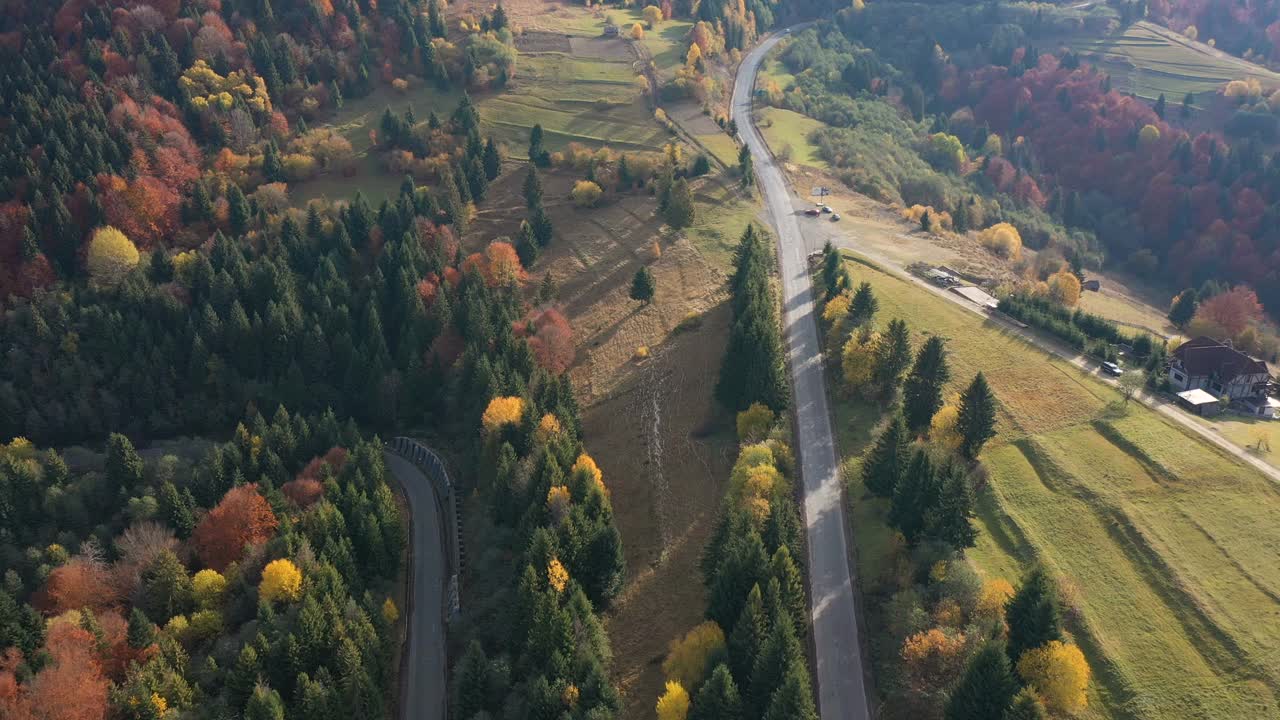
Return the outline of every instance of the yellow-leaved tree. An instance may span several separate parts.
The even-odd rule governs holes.
[[[1091,671],[1082,653],[1077,646],[1055,640],[1023,653],[1017,664],[1018,673],[1033,687],[1050,710],[1063,713],[1073,713],[1084,708],[1087,703],[1086,691]]]
[[[658,720],[686,720],[690,707],[690,699],[687,691],[677,682],[668,681],[665,686],[665,691],[656,704],[656,711]]]
[[[1064,269],[1048,277],[1047,282],[1050,297],[1057,303],[1067,307],[1073,307],[1079,302],[1081,291],[1081,283],[1078,277],[1068,270]]]
[[[555,524],[558,525],[566,519],[569,513],[571,501],[570,492],[568,487],[562,485],[558,485],[550,488],[548,492],[547,501],[547,508]]]
[[[662,10],[658,7],[650,4],[643,9],[643,17],[650,28],[654,27],[664,19]]]
[[[280,600],[292,602],[300,598],[302,586],[302,573],[294,563],[286,559],[277,559],[268,564],[264,569],[259,587],[259,598],[268,602]]]
[[[903,644],[900,653],[913,684],[919,687],[945,688],[956,680],[963,669],[967,640],[963,632],[948,632],[937,627],[908,636]]]
[[[875,364],[875,349],[879,334],[872,332],[868,333],[857,333],[846,342],[841,352],[841,363],[846,389],[851,392],[859,391],[868,387],[873,375]]]
[[[644,37],[644,27],[639,23],[634,23],[630,31],[630,37],[634,40],[642,40]]]
[[[994,578],[984,582],[982,586],[976,606],[976,612],[984,618],[1003,618],[1005,606],[1008,601],[1014,594],[1014,589],[1011,583],[1003,578]]]
[[[86,260],[89,273],[92,281],[109,286],[115,286],[139,263],[139,253],[135,245],[123,232],[112,226],[104,226],[95,230],[88,247]]]
[[[991,226],[980,232],[978,237],[981,244],[992,252],[1002,257],[1015,260],[1020,257],[1022,245],[1020,234],[1012,224],[1006,222],[1002,222]]]
[[[549,562],[547,568],[548,584],[558,592],[563,592],[567,585],[569,578],[568,572],[558,558],[553,557]]]
[[[597,183],[587,180],[579,180],[575,184],[570,194],[571,199],[575,206],[582,208],[594,207],[599,201],[603,195],[603,191]]]
[[[212,609],[220,606],[226,587],[227,583],[224,577],[216,571],[211,569],[203,569],[195,574],[192,580],[193,597],[199,609]]]
[[[764,439],[773,425],[774,421],[774,414],[768,406],[758,402],[752,404],[748,409],[738,413],[736,420],[737,430],[739,441],[745,443],[758,442]]]
[[[953,394],[940,409],[936,412],[931,421],[929,435],[930,440],[940,446],[952,451],[958,450],[962,441],[958,426],[959,418],[959,395]]]
[[[608,492],[607,488],[603,482],[602,473],[595,461],[587,453],[582,453],[577,458],[571,469],[571,474],[583,473],[603,492],[607,494]]]
[[[687,52],[686,61],[686,66],[691,67],[695,67],[702,57],[702,52],[700,47],[696,44],[692,44]]]
[[[774,489],[781,481],[781,474],[776,470],[774,453],[767,444],[760,443],[746,446],[742,449],[732,470],[730,486],[727,496],[738,507],[747,511],[755,521],[760,522],[767,518],[770,508],[769,502]]]
[[[522,398],[514,396],[493,398],[489,403],[482,416],[482,425],[486,431],[492,433],[497,431],[506,425],[519,423],[523,412],[524,404]]]
[[[668,654],[662,665],[664,675],[668,681],[677,683],[682,687],[696,693],[697,689],[712,670],[713,666],[725,653],[726,642],[724,633],[715,621],[706,621],[693,628],[681,638],[672,640],[669,645]]]
[[[539,442],[545,442],[558,434],[562,431],[562,427],[555,415],[547,413],[541,418],[535,434],[536,438]]]

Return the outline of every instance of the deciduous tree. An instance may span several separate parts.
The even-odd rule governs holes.
[[[256,483],[231,488],[223,498],[201,521],[193,534],[192,541],[201,560],[207,567],[220,571],[242,556],[245,545],[255,545],[265,542],[272,537],[279,523],[269,504],[258,492]]]
[[[303,578],[301,572],[294,563],[287,559],[272,560],[264,569],[258,590],[260,600],[267,602],[274,602],[278,601],[291,602],[298,600],[301,595]]]
[[[95,231],[89,244],[86,261],[91,279],[106,286],[115,286],[138,264],[140,258],[137,248],[123,232],[111,226],[105,226]]]
[[[681,638],[672,640],[669,645],[667,656],[662,665],[663,672],[668,681],[676,682],[688,690],[696,694],[703,681],[714,666],[718,664],[724,657],[726,646],[725,636],[721,628],[713,621],[705,621],[689,631]]]
[[[1090,669],[1082,653],[1077,646],[1052,639],[1044,645],[1024,652],[1017,663],[1018,673],[1034,688],[1048,709],[1057,713],[1072,714],[1084,708],[1087,703],[1086,692],[1090,675]]]

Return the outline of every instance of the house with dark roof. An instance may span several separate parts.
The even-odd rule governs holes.
[[[1232,400],[1266,397],[1270,376],[1265,363],[1212,338],[1202,336],[1185,342],[1174,351],[1169,362],[1169,382],[1179,391],[1201,389],[1217,397],[1226,397]]]

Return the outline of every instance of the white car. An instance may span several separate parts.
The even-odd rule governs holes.
[[[1113,376],[1121,376],[1124,371],[1119,365],[1113,362],[1104,362],[1101,366],[1104,372]]]
[[[821,208],[821,212],[824,214],[829,214],[833,212],[832,208],[830,206],[824,205]]]

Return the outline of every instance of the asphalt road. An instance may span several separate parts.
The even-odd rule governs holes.
[[[441,515],[430,482],[411,462],[390,451],[383,451],[388,469],[403,488],[409,507],[411,532],[410,573],[410,606],[404,609],[408,625],[407,653],[403,661],[401,715],[406,720],[431,717],[443,718],[447,716],[445,628],[443,622],[446,584],[444,552],[442,548]]]
[[[810,601],[820,716],[825,720],[866,720],[870,715],[861,654],[843,494],[831,425],[805,242],[797,222],[797,213],[783,174],[777,166],[751,116],[752,93],[760,62],[782,36],[774,36],[754,48],[740,63],[730,110],[744,141],[751,150],[755,172],[778,243],[779,266],[784,300],[784,318],[796,419],[796,439],[804,488],[803,507],[807,534]]]

